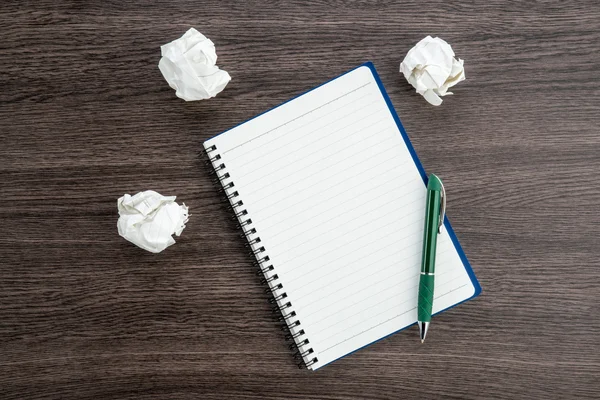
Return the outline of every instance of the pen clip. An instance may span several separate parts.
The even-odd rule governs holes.
[[[438,227],[438,234],[440,234],[441,233],[444,221],[445,214],[446,208],[446,194],[443,182],[440,181],[442,189],[440,204],[440,208],[441,208],[439,216]]]

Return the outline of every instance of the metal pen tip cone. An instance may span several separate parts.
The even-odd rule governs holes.
[[[423,343],[425,339],[429,325],[429,322],[424,322],[418,321],[418,323],[420,334],[421,343]]]

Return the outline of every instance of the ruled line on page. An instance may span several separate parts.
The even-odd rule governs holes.
[[[352,238],[350,242],[346,242],[334,249],[330,249],[331,251],[348,246],[348,245],[374,233],[385,227],[399,225],[399,221],[412,216],[413,215],[406,215],[396,220],[392,220],[392,221],[367,232],[363,232],[362,236]],[[295,257],[301,257],[305,254],[313,253],[317,249],[328,243],[338,241],[352,232],[345,232],[343,235],[337,236],[326,242],[321,242],[318,246],[314,247],[302,254]],[[390,218],[390,214],[382,214],[381,216],[369,220],[363,224],[353,229],[353,231],[365,226],[374,224],[373,222],[388,218]],[[338,230],[337,226],[330,230],[310,239],[313,240],[314,238],[322,236],[333,231]],[[396,201],[396,199],[392,199],[379,207],[381,208]],[[415,223],[402,226],[403,229],[421,222],[422,221],[416,221]],[[412,203],[422,202],[422,199],[417,199]],[[359,218],[357,217],[345,223],[347,224]],[[298,236],[311,230],[310,229],[304,232],[298,233]],[[291,238],[283,242],[279,243],[280,245],[294,238]],[[373,212],[373,210],[369,210],[366,214]],[[275,243],[273,247],[278,246]],[[327,219],[324,223],[329,221]]]
[[[345,210],[339,214],[327,220],[322,221],[318,224],[322,224],[333,221],[336,218],[347,215],[351,211],[356,210],[369,203],[379,199],[370,199],[370,200],[351,209]],[[329,230],[321,233],[316,236],[312,236],[309,240],[300,243],[296,243],[295,247],[291,247],[288,251],[301,246],[310,241],[335,231],[339,230],[339,224],[338,226],[334,226]],[[331,242],[336,241],[350,233],[346,231],[343,235],[334,237],[326,242],[322,242],[317,246],[312,248],[308,251],[296,256],[299,257],[310,252],[314,252],[314,250]],[[353,229],[356,230],[367,225],[373,224],[373,222],[385,218],[390,218],[390,214],[384,214],[377,218],[369,220],[363,224]],[[297,232],[296,235],[279,243],[273,245],[273,247],[293,240],[297,237],[314,229],[314,226],[301,232]],[[355,220],[376,211],[378,209],[370,209],[368,212],[345,222],[346,225]],[[399,198],[397,197],[391,199],[386,203],[379,206],[379,208],[383,208],[391,203],[397,202]],[[396,220],[387,225],[398,224],[398,220]],[[405,193],[404,196],[399,197],[405,197],[413,193]],[[373,232],[374,231],[368,231],[363,237]],[[421,201],[421,198],[412,202]],[[395,190],[401,191],[402,187]],[[311,220],[306,222],[312,222]]]
[[[320,125],[314,130],[297,137],[296,139],[285,143],[281,146],[275,149],[271,149],[271,153],[280,152],[280,150],[288,147],[293,143],[305,139],[311,135],[350,116],[352,116],[358,111],[353,109],[346,114],[339,117],[339,118],[324,125]],[[296,152],[305,148],[304,146],[300,148],[296,148],[293,152],[285,154],[285,155],[274,160],[269,160],[269,162],[257,168],[249,168],[253,162],[262,159],[257,157],[250,160],[244,164],[248,167],[247,173],[238,176],[241,178],[255,173],[262,168],[285,157],[289,154]],[[271,141],[261,145],[262,148],[269,144],[281,139],[285,136],[301,129],[316,121],[312,121],[308,124],[304,125],[284,134],[279,136]],[[378,102],[375,100],[360,108],[362,110]],[[328,137],[324,135],[324,137],[316,141],[310,143],[311,147],[315,145],[313,144]],[[249,151],[235,158],[236,159],[253,151],[255,149],[250,149]],[[318,118],[323,118],[331,116],[333,114],[329,113]],[[371,113],[364,118],[371,116]],[[377,110],[377,112],[381,112],[381,110]]]
[[[363,286],[358,292],[352,292],[352,296],[375,285],[385,282],[389,277],[405,272],[411,268],[418,268],[419,266],[411,266],[406,269],[398,270],[394,270],[394,267],[398,267],[401,263],[401,260],[412,259],[421,255],[421,243],[417,243],[419,251],[413,252],[409,255],[402,258],[396,258],[406,250],[416,246],[413,244],[400,249],[394,253],[390,253],[383,257],[367,264],[359,264],[359,268],[357,268],[350,273],[345,275],[344,279],[349,278],[353,278],[369,267],[376,265],[380,266],[386,265],[378,270],[378,274],[372,274],[366,277],[368,278],[375,276],[379,277],[382,272],[395,272],[391,275],[384,275],[383,279],[379,280],[368,286]],[[318,297],[307,303],[303,303],[299,309],[304,309],[313,304],[321,300],[335,295],[357,284],[364,282],[364,277],[360,277],[345,283],[346,285],[334,291],[327,291],[324,297]],[[325,285],[315,288],[311,285],[310,284],[302,287],[309,287],[313,290],[305,294],[298,299],[301,300],[306,297],[312,297],[313,294],[319,291],[323,291],[330,287],[330,285]],[[439,253],[440,257],[451,250],[447,250]],[[387,262],[383,263],[383,260],[388,260],[390,259],[394,260],[391,263]],[[300,292],[300,289],[295,289],[295,293]],[[371,258],[371,255],[363,258]],[[328,307],[332,305],[334,303],[329,303]],[[344,298],[336,301],[337,302],[346,298]]]
[[[313,109],[280,125],[265,132],[255,137],[229,149],[223,152],[224,154],[253,141],[260,137],[268,134],[288,124],[309,114],[319,109],[340,99],[367,86],[372,82],[368,82],[348,92]]]
[[[314,147],[314,143],[320,140],[326,140],[327,135],[316,141],[297,149],[290,153],[286,153],[282,156],[274,160],[270,160],[268,164],[263,165],[254,171],[269,167],[276,162],[289,157],[293,154],[302,150],[308,147]],[[358,129],[344,136],[332,144],[348,141],[348,138],[361,133],[365,130]],[[244,186],[248,186],[269,176],[260,175],[253,180],[244,181]],[[297,170],[300,168],[294,163],[288,163],[277,172],[280,172],[286,169],[293,167]],[[351,148],[356,147],[358,143],[350,143],[345,147],[338,149],[338,152]],[[329,134],[340,132],[356,123],[352,122]],[[387,127],[363,139],[367,139],[376,135],[382,131],[391,128]],[[318,157],[319,161],[322,161],[328,158],[335,156],[335,154],[331,154],[328,156],[322,157]],[[310,156],[314,157],[320,150],[325,150],[328,148],[323,148],[317,151],[313,151]],[[365,117],[366,118],[382,111],[378,110]],[[371,128],[379,124],[383,119],[371,125]],[[257,192],[264,188],[264,186],[253,191],[252,193]],[[278,181],[288,178],[291,175],[288,175]],[[246,177],[254,174],[254,172],[245,175]],[[306,162],[306,158],[300,160]],[[249,166],[247,162],[245,166]],[[295,173],[293,170],[291,174]],[[271,184],[274,182],[268,182]]]
[[[305,322],[308,320],[312,324],[317,324],[332,317],[334,315],[340,312],[340,309],[334,309],[331,313],[332,306],[345,301],[351,298],[357,298],[356,294],[366,291],[366,289],[351,293],[347,296],[330,303],[313,313],[306,312],[306,308],[298,308],[297,311],[304,310],[302,317]],[[401,285],[411,281],[418,281],[419,273],[413,274],[400,281],[395,285],[391,286],[387,286],[365,297],[362,297],[353,303],[344,303],[343,309],[361,310],[357,312],[362,312],[370,309],[393,298],[395,296],[389,296],[384,298],[377,304],[361,309],[356,307],[375,297],[381,298],[382,294],[391,289],[396,289]],[[436,279],[446,278],[450,275],[451,279],[443,284],[442,287],[447,284],[461,277],[451,275],[453,271],[447,271],[440,274],[436,274]],[[391,276],[398,276],[404,274],[412,270],[418,269],[418,265],[414,265],[399,271]],[[397,295],[402,295],[416,288],[419,284],[412,286]],[[312,315],[319,315],[319,319],[315,320],[310,320]],[[336,323],[321,329],[324,330],[339,324],[340,322]],[[370,288],[386,280],[383,280],[369,286]],[[415,295],[414,301],[417,300]],[[327,314],[324,312],[331,311]],[[389,275],[386,279],[390,279]]]
[[[319,214],[311,215],[310,218],[311,220],[323,214],[326,214],[336,209],[340,206],[353,201],[356,199],[351,197],[340,203],[339,202],[332,204],[331,207],[321,211]],[[311,208],[304,209],[299,209],[293,214],[287,214],[291,218],[297,217],[304,212],[313,209]],[[371,190],[382,189],[390,188],[390,182],[385,182],[372,188]],[[343,192],[344,193],[355,189],[359,187],[364,187],[364,182],[360,182],[360,183],[351,187]],[[333,196],[321,201],[325,204],[327,201],[339,196],[339,193]],[[266,230],[273,227],[278,223],[273,223],[273,224],[263,227],[262,230]],[[361,203],[361,205],[366,205],[370,201],[374,199],[372,199],[364,203]],[[414,191],[406,192],[406,195],[414,193]],[[265,221],[270,218],[264,218]],[[385,193],[389,194],[389,190]],[[390,189],[395,191],[395,188]],[[403,196],[399,197],[402,198]]]
[[[308,302],[304,299],[310,298],[317,294],[324,293],[326,297],[336,295],[353,286],[373,277],[379,277],[381,273],[383,281],[375,281],[381,283],[388,277],[387,273],[398,272],[393,268],[403,265],[411,265],[417,272],[419,268],[422,243],[413,243],[404,247],[394,253],[387,253],[388,255],[380,258],[370,263],[357,261],[366,259],[369,261],[373,259],[372,255],[367,256],[357,260],[356,266],[340,280],[330,279],[335,277],[332,272],[321,277],[321,279],[315,279],[311,282],[318,284],[318,286],[309,283],[298,288],[293,288],[295,299],[301,303],[299,308],[303,310],[322,298],[322,296],[316,296],[315,300]],[[444,280],[438,279],[448,273],[455,270],[447,268],[445,262],[438,265],[440,271],[437,275],[436,285],[444,284]],[[447,249],[438,254],[441,258],[446,254],[450,253],[451,249]],[[341,282],[344,286],[338,287],[334,290],[329,289]],[[364,271],[376,269],[376,274],[370,273],[367,275]],[[410,251],[409,255],[402,254]],[[324,278],[331,278],[325,282]],[[302,289],[307,289],[303,293]],[[362,287],[360,291],[365,290]]]
[[[419,250],[407,256],[395,259],[394,257],[403,252],[397,252],[368,264],[362,264],[345,277],[352,277],[353,279],[345,281],[342,286],[333,291],[326,290],[340,281],[331,282],[313,290],[312,285],[305,286],[312,290],[301,295],[300,289],[294,289],[294,303],[297,304],[296,311],[301,312],[304,320],[310,320],[314,313],[322,315],[317,321],[331,316],[324,311],[331,310],[333,306],[350,298],[357,298],[359,293],[367,292],[367,296],[360,296],[358,302],[363,302],[374,296],[380,297],[388,288],[396,288],[401,284],[412,279],[417,280],[419,274],[420,256],[421,252]],[[440,271],[436,275],[436,288],[441,289],[447,284],[449,280],[456,278],[456,274],[461,272],[454,269],[447,269],[443,262],[438,266]],[[366,269],[373,269],[377,264],[377,274],[365,274]],[[450,253],[452,249],[448,249],[439,253],[438,257],[442,257],[446,254]],[[367,291],[377,285],[379,290],[369,295]],[[325,299],[330,299],[329,303],[325,301],[323,306],[318,306],[317,302],[321,302]],[[356,303],[346,303],[345,308],[355,307]],[[402,279],[399,275],[405,275],[411,271],[416,271]],[[312,301],[306,302],[304,299],[314,297]],[[407,267],[400,269],[401,265],[410,265]],[[310,307],[315,304],[319,307],[314,311],[315,306]],[[350,289],[355,286],[359,290]],[[417,248],[422,248],[419,242]],[[412,260],[406,264],[405,260]],[[368,282],[367,286],[360,286]],[[313,295],[323,292],[318,296]],[[337,306],[335,312],[339,311]]]
[[[324,332],[331,328],[341,325],[346,321],[354,319],[359,322],[349,326],[344,326],[344,332],[349,332],[351,329],[364,324],[368,321],[380,316],[384,315],[390,311],[396,309],[402,309],[397,305],[404,305],[415,301],[412,297],[398,304],[395,304],[378,313],[369,313],[369,317],[365,318],[353,318],[389,301],[391,298],[387,298],[347,317],[343,320],[330,325],[320,331]],[[319,341],[324,342],[330,339],[337,337],[339,332],[333,331],[331,335]],[[418,283],[402,293],[399,293],[399,297],[409,291],[415,291],[418,286]],[[408,311],[415,310],[417,307],[411,307]],[[411,279],[416,281],[417,274]],[[458,289],[458,288],[451,290],[453,291]],[[351,305],[348,309],[352,309]],[[461,278],[459,276],[455,279]],[[361,300],[365,302],[365,299]],[[378,324],[373,326],[380,325]]]
[[[358,171],[358,175],[366,174],[374,169],[379,167],[384,164],[390,160],[395,158],[397,156],[394,154],[393,156],[380,162],[377,164],[367,169],[364,169],[359,172]],[[254,210],[254,212],[262,211],[262,210],[271,208],[273,204],[264,204],[263,208],[258,208],[258,210]],[[304,189],[306,191],[317,185],[322,184],[323,181],[318,181],[310,186]],[[297,194],[293,191],[292,193],[283,198],[284,199],[295,196]],[[338,184],[330,186],[328,184],[328,188],[330,188],[346,183],[343,181]],[[334,178],[334,176],[328,176],[328,178]],[[387,152],[389,150],[389,149],[385,151]],[[265,199],[260,199],[261,201]]]
[[[248,195],[261,192],[265,188],[274,184],[281,181],[289,179],[292,175],[297,174],[304,172],[303,170],[296,170],[290,174],[280,179],[273,181],[263,186],[257,188],[245,194]],[[357,155],[356,154],[369,148],[380,146],[382,142],[392,139],[388,138],[381,142],[376,143],[366,148],[359,148],[359,152],[351,154],[345,158],[337,162],[330,165],[340,164],[345,161]],[[318,174],[322,174],[322,171],[319,170],[311,174],[303,176],[302,178],[296,181],[290,182],[291,183],[284,188],[294,187],[297,183],[310,178]],[[378,133],[386,131],[391,128],[388,127],[379,131],[368,137],[364,139],[374,136]],[[340,152],[346,149],[354,147],[350,146],[339,150]],[[332,155],[329,157],[335,157],[338,153]],[[321,158],[320,161],[324,161]]]
[[[321,354],[329,350],[346,342],[355,338],[388,322],[399,317],[408,313],[416,310],[416,306],[412,308],[392,317],[387,320],[381,322],[376,325],[372,326],[367,329],[356,334],[339,342],[338,342],[327,348],[319,351]],[[459,290],[467,286],[469,286],[466,284],[458,287],[452,290],[452,292]],[[436,300],[443,296],[433,298]]]
[[[355,253],[372,244],[377,242],[382,239],[378,238],[377,239],[367,243],[361,242],[362,246],[360,247],[353,247],[352,251],[344,252],[343,256],[338,257],[323,265],[321,265],[306,272],[307,274],[323,268],[329,265],[334,264],[344,257]],[[322,275],[317,278],[314,278],[312,281],[306,282],[304,286],[309,285],[325,276],[326,275]],[[289,273],[294,271],[297,269],[293,269],[285,272],[289,282],[295,281],[289,277]],[[374,253],[368,253],[363,256],[358,260],[365,258],[371,257]],[[336,272],[345,267],[345,265],[341,265],[338,269],[330,271],[330,275],[331,273]],[[387,246],[376,251],[382,251],[392,247],[393,246]],[[410,234],[400,239],[401,240],[405,239],[414,235]],[[356,240],[350,243],[352,243],[369,235],[363,235]],[[305,264],[310,264],[311,260],[309,260],[307,260],[302,263]],[[418,221],[410,225],[415,225],[422,222]],[[316,260],[322,257],[316,257],[312,259],[312,260]],[[337,247],[340,248],[345,247],[344,245]],[[393,224],[389,224],[386,226],[390,226]],[[404,249],[405,247],[400,248]]]

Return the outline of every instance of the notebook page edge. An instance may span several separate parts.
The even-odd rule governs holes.
[[[356,67],[330,79],[299,94],[275,106],[244,121],[212,137],[208,139],[203,142],[203,146],[206,148],[210,147],[216,139],[241,126],[260,117],[293,101],[332,82],[337,79],[349,74],[363,67],[368,67],[372,72],[374,69],[374,64],[370,61],[368,61]]]

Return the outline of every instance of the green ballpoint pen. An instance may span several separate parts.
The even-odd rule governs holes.
[[[446,203],[446,197],[444,187],[441,180],[435,174],[430,174],[427,187],[427,192],[422,257],[418,297],[418,323],[420,334],[421,343],[424,342],[431,319],[433,301],[434,297],[434,280],[437,236],[441,231],[444,219]]]

